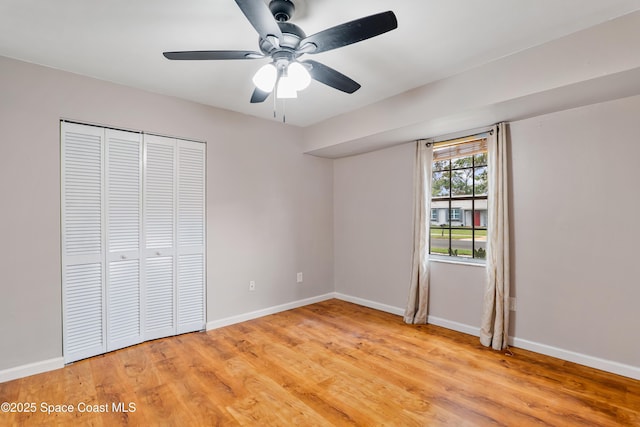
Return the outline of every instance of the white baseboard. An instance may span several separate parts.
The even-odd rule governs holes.
[[[322,295],[271,307],[221,319],[211,321],[206,323],[206,330],[211,330],[235,324],[288,310],[289,310],[335,298],[335,292]]]
[[[339,293],[335,293],[334,297],[341,300],[370,308],[389,313],[401,316],[405,315],[404,314],[404,309],[402,308],[392,306],[361,298],[347,295]]]
[[[640,367],[636,367],[567,350],[514,337],[509,337],[509,345],[567,361],[634,379],[640,380]],[[480,335],[480,328],[432,316],[428,316],[428,323],[456,331],[479,337]]]
[[[480,336],[480,328],[457,322],[433,316],[429,315],[428,318],[428,323],[437,326],[471,335],[478,337]]]
[[[634,379],[640,380],[640,367],[632,366],[571,351],[514,337],[509,337],[509,344],[515,347],[520,348],[586,366]],[[338,293],[336,293],[335,298],[367,307],[402,316],[404,313],[404,309],[360,298]],[[473,326],[437,317],[429,315],[427,323],[431,324],[478,337],[480,336],[480,327]]]
[[[19,366],[3,370],[0,370],[0,383],[10,381],[21,378],[41,373],[59,369],[64,367],[64,360],[63,356],[58,358],[55,358]]]
[[[640,367],[632,366],[609,360],[599,358],[547,345],[518,338],[510,337],[509,344],[515,347],[520,348],[582,365],[634,379],[640,380]]]

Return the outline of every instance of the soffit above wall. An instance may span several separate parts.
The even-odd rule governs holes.
[[[417,139],[428,138],[485,126],[501,121],[513,121],[553,112],[640,94],[640,51],[636,44],[640,37],[640,11],[540,46],[509,56],[458,75],[440,80],[304,129],[305,153],[323,157],[337,158],[375,150]]]

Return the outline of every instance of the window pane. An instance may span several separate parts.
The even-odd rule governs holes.
[[[472,167],[467,169],[455,170],[452,171],[451,187],[452,185],[452,196],[472,196],[473,175],[473,171]]]
[[[474,258],[486,259],[486,243],[487,229],[475,229],[475,243]],[[485,213],[486,215],[486,210]]]
[[[437,225],[432,225],[430,230],[431,236],[430,234],[431,240],[430,253],[434,254],[449,255],[449,226],[448,222],[444,222]]]
[[[452,164],[451,165],[452,169],[469,168],[473,167],[473,156],[469,156],[467,157],[455,158],[451,160]]]
[[[450,167],[450,160],[444,160],[440,161],[435,161],[433,164],[433,171],[437,171],[448,170]]]
[[[475,169],[474,175],[475,195],[487,195],[488,185],[488,180],[487,167],[483,166]]]
[[[471,246],[471,235],[472,231],[471,228],[463,227],[454,227],[451,231],[451,249],[450,256],[468,257],[472,257]]]
[[[484,153],[476,154],[474,157],[475,166],[486,166],[487,164],[487,154],[486,152]]]
[[[432,197],[436,197],[447,196],[450,194],[449,183],[449,179],[450,173],[448,170],[443,172],[433,172],[432,177]]]

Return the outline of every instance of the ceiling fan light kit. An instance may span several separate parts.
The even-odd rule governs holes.
[[[311,81],[311,76],[305,67],[298,62],[292,62],[287,64],[285,63],[274,65],[274,63],[268,63],[258,69],[252,80],[257,89],[263,92],[271,93],[276,85],[278,89],[275,94],[279,98],[297,98],[297,92],[306,89],[309,85]],[[291,94],[292,89],[295,92],[293,97]],[[281,87],[284,85],[288,86],[285,88]]]
[[[297,98],[297,91],[295,86],[295,82],[289,77],[282,77],[279,81],[277,87],[276,97],[280,99],[290,99]]]
[[[253,77],[252,81],[256,87],[262,91],[271,93],[276,83],[277,77],[277,69],[271,62],[260,67]]]
[[[259,103],[265,101],[274,90],[276,98],[296,98],[298,92],[308,87],[312,79],[346,93],[352,93],[359,89],[360,85],[352,79],[325,65],[312,60],[298,60],[304,54],[316,54],[353,44],[377,36],[397,28],[397,19],[392,11],[383,12],[358,19],[324,30],[307,37],[303,30],[289,21],[295,12],[295,4],[289,0],[271,0],[268,6],[263,0],[234,0],[259,35],[259,47],[261,52],[233,50],[185,51],[163,52],[165,58],[173,60],[242,60],[270,58],[271,62],[259,68],[252,79],[255,86],[250,103]]]

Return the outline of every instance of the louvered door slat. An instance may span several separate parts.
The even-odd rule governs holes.
[[[190,332],[203,329],[205,321],[204,304],[204,258],[203,254],[196,254],[192,255],[182,255],[178,256],[178,333]]]
[[[109,252],[138,251],[140,247],[141,191],[141,135],[136,133],[108,130],[107,135],[107,156],[108,214],[107,218],[108,234],[108,248]]]
[[[103,324],[102,283],[101,263],[94,264],[72,265],[65,267],[66,284],[65,337],[65,356],[69,355],[72,360],[77,360],[99,354],[104,351],[102,328]]]
[[[160,137],[145,136],[145,221],[146,249],[165,249],[174,247],[174,209],[175,198],[174,177],[175,145]]]
[[[145,339],[149,340],[175,334],[174,305],[175,298],[174,291],[174,280],[173,257],[155,257],[146,260],[145,325]]]
[[[108,307],[108,344],[107,348],[109,351],[141,342],[141,331],[140,294],[139,286],[140,280],[140,260],[115,261],[109,262]]]
[[[204,144],[179,140],[178,185],[178,242],[180,247],[193,246],[202,246],[204,242],[204,224],[205,200],[204,189],[205,171]]]
[[[69,256],[80,255],[100,255],[102,251],[102,135],[93,128],[74,125],[65,124],[63,131],[63,232],[63,248],[64,254]]]

